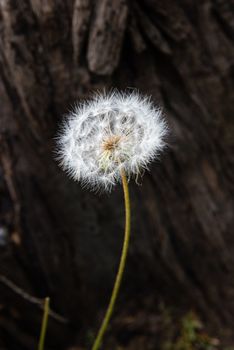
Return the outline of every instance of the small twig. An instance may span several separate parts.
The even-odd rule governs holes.
[[[9,288],[13,291],[18,295],[22,297],[23,299],[31,303],[36,305],[41,309],[43,310],[44,308],[44,300],[37,298],[29,294],[19,287],[13,282],[6,277],[4,275],[0,274],[0,282]],[[50,308],[49,314],[53,319],[57,320],[57,321],[65,324],[69,322],[69,320],[58,314],[52,310]]]

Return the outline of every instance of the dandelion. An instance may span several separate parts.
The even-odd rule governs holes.
[[[113,92],[114,93],[103,95],[97,95],[91,100],[75,107],[74,111],[69,114],[62,127],[58,140],[58,158],[63,169],[67,171],[74,180],[80,181],[83,185],[95,190],[98,189],[111,190],[114,185],[121,181],[121,173],[123,170],[128,178],[131,175],[138,175],[141,169],[145,169],[150,162],[157,157],[164,144],[164,137],[167,131],[167,127],[162,117],[161,109],[155,107],[148,97],[142,97],[136,92],[129,94],[125,93]]]
[[[128,181],[131,175],[138,176],[142,170],[147,169],[150,162],[157,158],[160,152],[165,147],[165,137],[167,133],[167,127],[160,108],[154,106],[149,97],[143,96],[135,92],[129,93],[115,91],[109,94],[97,94],[91,100],[77,106],[68,116],[63,124],[58,139],[58,159],[63,169],[75,180],[80,181],[83,186],[87,186],[93,190],[101,189],[110,191],[118,182],[122,182],[125,202],[125,232],[123,246],[118,270],[109,304],[99,331],[93,345],[92,350],[99,350],[103,337],[110,320],[119,290],[126,262],[130,235],[130,205]]]

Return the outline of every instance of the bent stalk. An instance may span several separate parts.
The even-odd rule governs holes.
[[[126,175],[123,170],[121,174],[124,195],[125,209],[125,232],[124,239],[121,256],[120,262],[113,289],[109,304],[100,328],[93,345],[92,350],[97,350],[100,348],[105,331],[106,332],[115,304],[117,298],[121,283],[125,267],[128,250],[130,235],[130,201],[128,183]]]

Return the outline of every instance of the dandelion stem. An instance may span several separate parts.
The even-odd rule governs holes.
[[[46,335],[48,320],[49,312],[49,308],[50,298],[48,297],[45,298],[44,306],[44,310],[42,323],[41,328],[40,337],[38,346],[38,350],[44,350],[45,337]]]
[[[124,239],[121,256],[120,262],[113,289],[109,304],[100,328],[93,345],[92,350],[97,350],[100,348],[105,331],[106,332],[114,307],[118,294],[120,287],[126,263],[127,254],[128,250],[130,235],[130,201],[128,183],[126,175],[123,170],[121,174],[124,195],[125,207],[125,232]]]

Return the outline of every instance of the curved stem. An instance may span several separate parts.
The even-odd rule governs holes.
[[[103,336],[106,331],[112,314],[121,283],[124,270],[126,263],[126,259],[128,250],[130,235],[130,199],[129,195],[128,182],[125,174],[123,170],[121,174],[124,194],[125,208],[125,231],[124,240],[123,244],[121,257],[118,270],[115,281],[112,293],[108,307],[100,328],[96,338],[93,345],[92,350],[97,350],[100,348]]]
[[[48,297],[45,298],[44,309],[43,319],[42,321],[40,337],[39,341],[38,350],[43,350],[44,348],[45,339],[47,327],[48,322],[49,308],[50,298]]]

